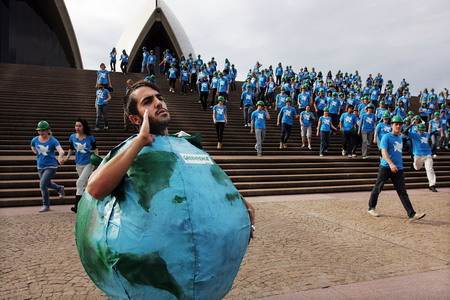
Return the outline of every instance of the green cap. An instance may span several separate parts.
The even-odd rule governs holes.
[[[257,102],[258,107],[260,104],[260,106],[264,106],[264,104],[265,106],[264,101],[261,101],[261,100]]]
[[[325,107],[323,111],[326,112],[328,112],[329,111],[328,107]]]
[[[218,72],[216,71],[212,74],[215,76],[219,75],[218,74]]]
[[[426,125],[422,123],[420,123],[419,125],[418,123],[417,129],[420,130],[426,130]]]
[[[370,102],[367,106],[367,108],[374,108],[374,105],[371,103]]]
[[[417,116],[414,116],[414,120],[421,120],[420,116],[419,115],[415,115]]]
[[[404,120],[404,122],[411,122],[411,118],[410,117],[406,117]]]
[[[281,89],[281,91],[285,91],[285,87],[281,87],[280,91]]]
[[[385,102],[384,101],[380,101],[380,104],[385,104]]]
[[[381,117],[384,119],[389,119],[391,116],[390,112],[385,112],[383,116]]]
[[[394,116],[391,121],[391,123],[403,123],[403,121],[402,117],[401,117],[397,115],[398,116]]]
[[[43,120],[44,121],[40,121],[37,126],[36,130],[46,130],[50,129],[50,126],[48,122]]]
[[[149,77],[154,78],[155,78],[155,75],[152,75]]]
[[[225,101],[224,97],[223,96],[219,96],[218,99],[218,101]]]
[[[333,97],[337,97],[338,95],[338,93],[337,92],[333,92],[332,95]]]
[[[406,114],[409,116],[410,115],[414,115],[414,112],[412,111],[410,111]]]
[[[287,97],[285,101],[286,102],[292,102],[292,99],[289,97]]]
[[[440,116],[439,112],[436,112],[432,115],[435,117],[440,117]]]
[[[245,86],[246,89],[251,89],[252,85],[250,84],[246,84],[246,88]]]
[[[90,158],[90,163],[95,166],[99,166],[101,164],[102,160],[102,158],[93,153],[91,153]]]

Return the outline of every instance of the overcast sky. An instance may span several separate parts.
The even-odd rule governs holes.
[[[302,67],[314,67],[324,73],[330,70],[335,74],[338,70],[351,73],[358,69],[364,82],[370,72],[373,76],[380,72],[385,80],[392,79],[396,88],[404,77],[410,84],[412,93],[416,94],[425,87],[441,91],[445,87],[450,88],[450,0],[374,0],[370,1],[352,0],[203,0],[165,0],[178,19],[189,37],[196,54],[201,54],[203,59],[210,59],[213,55],[222,69],[226,57],[238,68],[238,79],[242,80],[257,60],[266,67],[282,62],[283,66],[292,65],[296,73]],[[122,33],[147,0],[65,0],[78,41],[85,69],[97,69],[101,61],[109,65],[109,53],[117,43]]]

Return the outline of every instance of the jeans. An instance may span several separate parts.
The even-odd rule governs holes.
[[[355,141],[355,137],[353,133],[349,131],[343,131],[342,134],[342,149],[349,154],[353,154],[353,152]]]
[[[215,125],[217,136],[218,142],[222,143],[223,138],[223,134],[225,126],[225,122],[216,122]]]
[[[121,62],[120,67],[123,74],[124,74],[128,73],[126,71],[128,62]]]
[[[50,206],[49,193],[48,187],[55,189],[59,192],[61,189],[63,187],[51,181],[55,175],[57,170],[57,168],[46,168],[44,169],[38,169],[38,173],[40,180],[40,188],[42,197],[43,205],[46,206]]]
[[[328,131],[320,131],[320,149],[319,154],[323,155],[325,151],[326,150],[328,149],[330,138],[330,132]]]
[[[243,110],[244,118],[244,122],[245,124],[249,124],[251,121],[251,115],[253,111],[252,106],[248,105],[250,106],[245,106]]]
[[[431,135],[431,143],[432,153],[433,155],[437,153],[437,149],[439,145],[440,139],[440,132],[438,132]]]
[[[284,144],[287,143],[288,140],[291,134],[292,127],[293,126],[285,123],[283,123],[281,124],[282,128],[281,129],[280,142]]]
[[[257,154],[262,154],[262,144],[264,140],[265,136],[265,133],[266,129],[255,129],[256,145]]]
[[[97,105],[96,112],[96,119],[95,128],[99,128],[100,118],[103,118],[104,122],[104,127],[108,127],[107,112],[108,109],[107,108],[108,105]]]
[[[80,197],[83,193],[87,185],[88,179],[90,175],[94,169],[94,165],[90,164],[86,164],[82,165],[78,164],[76,166],[76,170],[79,176],[76,182],[76,195]]]
[[[148,74],[149,73],[150,73],[149,67],[147,62],[142,61],[141,69],[141,73],[144,73],[145,71],[146,69]]]
[[[363,131],[361,132],[362,140],[362,155],[363,157],[368,156],[370,148],[371,143],[373,140],[373,132],[371,131]]]
[[[148,64],[149,74],[152,75],[156,75],[155,72],[155,64]]]
[[[391,180],[403,205],[409,217],[414,217],[415,213],[406,190],[405,183],[405,177],[403,171],[399,169],[397,173],[393,173],[390,168],[384,167],[380,167],[375,185],[372,190],[369,200],[369,209],[375,208],[377,204],[379,194],[383,188],[388,179],[392,179]]]
[[[181,83],[181,93],[183,94],[187,94],[187,89],[188,81],[184,80],[182,80]]]

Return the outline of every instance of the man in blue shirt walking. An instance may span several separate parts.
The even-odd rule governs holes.
[[[369,206],[368,213],[374,217],[379,217],[379,214],[376,210],[377,203],[379,194],[387,180],[390,178],[406,211],[410,222],[418,220],[424,217],[426,213],[416,213],[413,208],[406,190],[405,183],[405,176],[403,170],[402,150],[403,144],[401,132],[403,123],[403,118],[396,116],[391,120],[392,132],[385,135],[381,140],[380,147],[382,154],[382,158],[376,182],[370,196],[368,206]]]

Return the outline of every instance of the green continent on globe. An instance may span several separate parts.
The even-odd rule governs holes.
[[[182,289],[178,284],[173,276],[168,271],[166,262],[161,257],[158,252],[154,252],[144,255],[128,254],[130,253],[119,254],[119,259],[116,264],[115,267],[121,275],[127,279],[132,285],[140,284],[141,285],[152,286],[158,289],[165,290],[174,295],[178,299],[185,299],[187,298]]]
[[[221,185],[226,186],[229,184],[230,180],[226,173],[216,164],[212,164],[210,170],[212,175],[217,182],[217,183]]]
[[[175,153],[163,151],[154,151],[152,152],[148,152],[137,156],[127,173],[133,183],[135,190],[139,196],[139,204],[145,211],[150,212],[152,197],[160,191],[170,186],[170,179],[174,171],[178,157]]]

